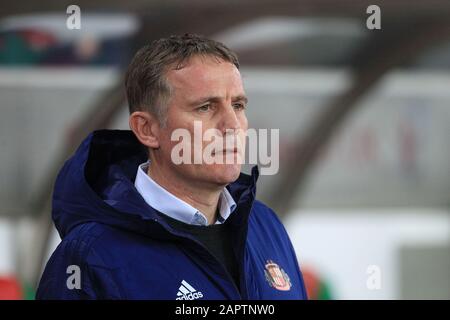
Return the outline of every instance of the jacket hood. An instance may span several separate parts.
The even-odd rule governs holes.
[[[53,197],[52,218],[62,239],[77,225],[90,222],[96,222],[124,229],[156,238],[165,238],[176,237],[176,232],[170,232],[171,228],[160,218],[160,213],[146,203],[134,186],[134,182],[138,166],[148,160],[148,154],[146,149],[137,139],[131,131],[125,130],[99,130],[92,133],[83,141],[73,156],[67,160],[58,175],[54,187]],[[227,186],[237,205],[236,211],[228,219],[229,223],[241,226],[247,222],[255,196],[258,170],[254,165],[251,176],[241,173],[238,179]]]

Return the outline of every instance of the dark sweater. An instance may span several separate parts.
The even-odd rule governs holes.
[[[186,232],[194,237],[204,245],[225,268],[231,276],[235,284],[239,289],[239,273],[238,264],[232,248],[231,230],[228,224],[217,224],[205,226],[193,225],[187,224],[172,218],[166,215],[161,215],[174,229]]]

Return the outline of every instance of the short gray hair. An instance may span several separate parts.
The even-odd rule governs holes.
[[[136,111],[148,111],[155,115],[161,123],[165,124],[166,107],[170,98],[172,90],[169,83],[165,80],[165,74],[172,65],[176,69],[182,68],[184,63],[190,58],[196,55],[211,56],[232,63],[239,69],[239,64],[237,56],[234,52],[221,43],[195,34],[185,34],[181,36],[173,36],[156,40],[140,49],[133,58],[127,70],[125,77],[125,85],[130,114]]]

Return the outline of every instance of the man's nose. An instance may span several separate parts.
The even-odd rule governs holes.
[[[223,133],[225,134],[227,130],[236,130],[240,129],[240,122],[238,118],[237,114],[234,108],[231,104],[227,104],[223,109],[220,120],[219,126],[219,130]]]

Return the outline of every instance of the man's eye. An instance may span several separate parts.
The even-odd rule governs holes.
[[[232,106],[237,110],[241,110],[245,109],[245,105],[241,103],[237,103]]]
[[[198,108],[196,109],[201,112],[205,112],[209,111],[210,107],[210,105],[204,105]]]

